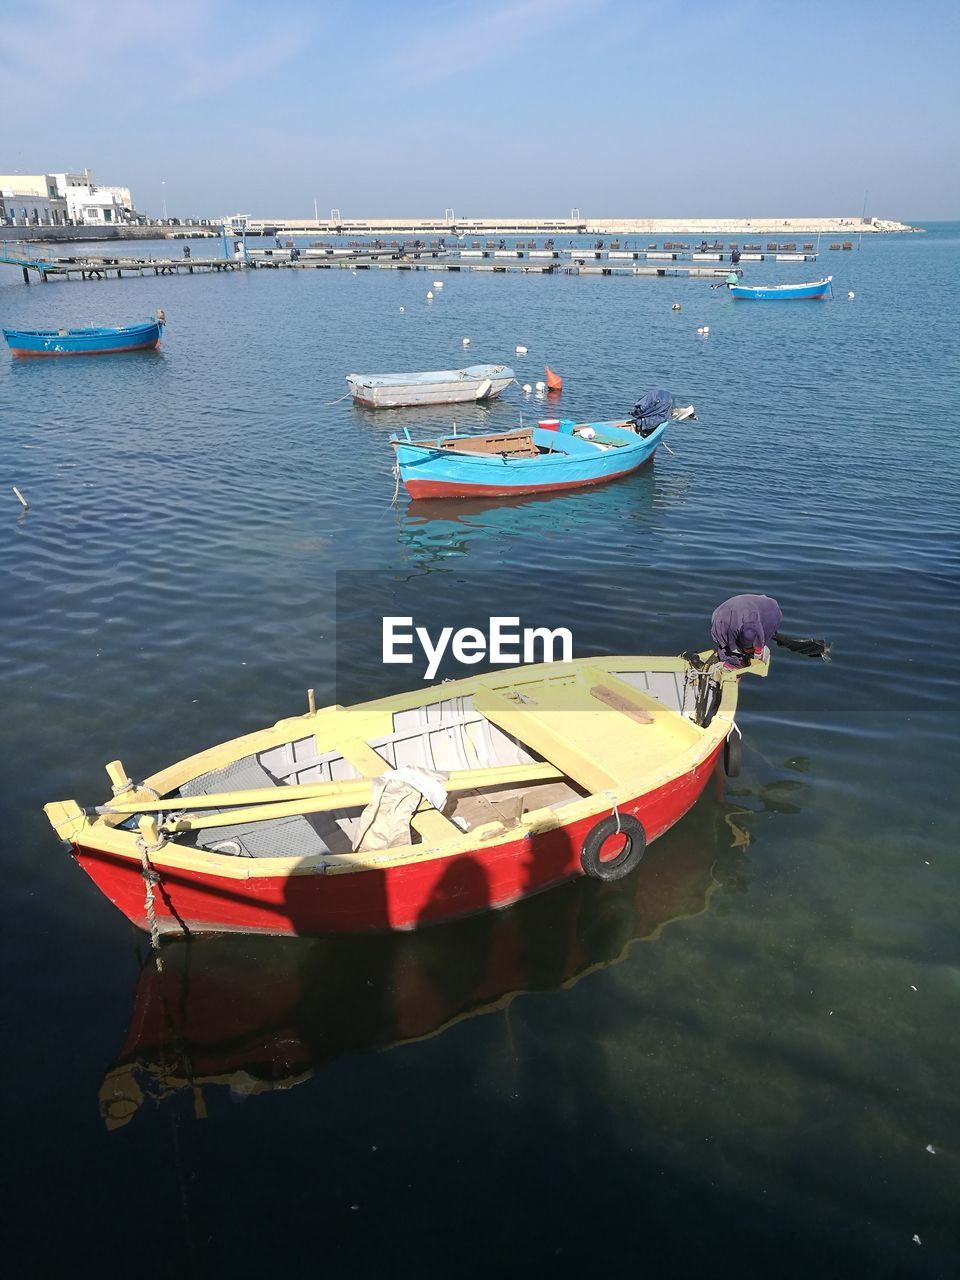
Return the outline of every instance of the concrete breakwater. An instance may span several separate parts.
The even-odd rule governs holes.
[[[717,236],[775,236],[788,239],[792,236],[823,234],[844,238],[866,234],[918,232],[924,229],[889,219],[850,217],[760,218],[754,219],[570,219],[514,218],[442,219],[418,218],[348,219],[246,218],[246,235],[355,236],[473,236],[498,235],[541,236],[613,235],[710,237]],[[60,243],[75,242],[199,238],[220,236],[220,223],[209,221],[205,226],[191,224],[136,226],[12,226],[0,228],[7,238]],[[236,219],[225,219],[227,234],[236,234],[240,225]]]
[[[374,219],[246,219],[247,234],[358,235],[513,235],[568,236],[572,235],[707,236],[773,236],[784,237],[821,234],[848,238],[853,235],[922,231],[918,227],[892,220],[876,218],[811,216],[790,218],[776,217],[741,219],[685,218],[681,219],[579,218],[564,219],[516,218]]]
[[[49,226],[22,223],[12,224],[0,224],[0,239],[15,240],[25,240],[38,243],[54,243],[140,241],[153,241],[161,239],[200,238],[219,238],[221,233],[219,224],[215,227],[192,225],[117,225],[107,226],[71,225]]]

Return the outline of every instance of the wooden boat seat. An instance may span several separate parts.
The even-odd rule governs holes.
[[[474,703],[491,721],[562,770],[565,775],[592,793],[613,789],[684,750],[697,741],[698,729],[669,711],[657,699],[601,669],[584,666],[575,678],[555,678],[532,683],[524,693],[530,700],[518,702],[491,687],[482,686],[474,693]]]
[[[516,702],[494,689],[481,688],[474,694],[474,704],[495,724],[541,754],[575,782],[592,793],[614,788],[618,779],[601,762],[608,753],[601,742],[594,742],[583,717],[571,714],[559,705],[559,700],[551,690],[551,707],[540,709],[537,703]]]
[[[416,812],[411,819],[412,828],[421,836],[424,843],[437,844],[447,843],[451,840],[462,838],[463,832],[457,826],[433,808]],[[358,738],[340,743],[340,749],[343,756],[365,778],[377,778],[392,766],[367,743]]]
[[[422,442],[429,447],[441,449],[445,452],[496,455],[505,455],[513,457],[539,457],[539,451],[534,443],[532,428],[519,432],[513,432],[480,436],[465,436]]]

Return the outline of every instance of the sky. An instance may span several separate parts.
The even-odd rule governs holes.
[[[760,3],[755,0],[504,0],[314,3],[231,0],[0,0],[0,173],[92,168],[96,181],[130,186],[138,210],[159,217],[164,198],[170,216],[311,216],[338,208],[343,218],[441,216],[448,207],[461,217],[508,216],[661,217],[853,216],[866,213],[904,220],[960,219],[960,0],[873,0],[869,5]]]

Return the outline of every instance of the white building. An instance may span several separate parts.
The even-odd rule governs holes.
[[[0,174],[0,221],[8,225],[37,226],[66,224],[68,217],[66,201],[61,197],[52,175],[36,174]]]
[[[77,225],[108,225],[135,221],[135,214],[129,188],[96,184],[89,169],[79,172],[66,172],[49,175],[56,185],[57,193],[66,201],[68,218]]]
[[[136,216],[130,191],[127,187],[96,184],[89,168],[82,171],[47,174],[0,174],[0,199],[3,209],[0,219],[9,225],[60,225],[67,224],[101,226],[136,222]]]

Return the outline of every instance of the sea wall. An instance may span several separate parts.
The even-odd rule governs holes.
[[[9,225],[0,223],[0,239],[50,243],[130,241],[220,235],[219,228],[215,230],[207,227],[187,226],[172,227],[155,225],[151,226],[59,226]]]
[[[349,219],[336,224],[321,220],[301,219],[250,219],[247,224],[248,234],[346,235],[350,236],[481,235],[566,236],[581,234],[604,236],[611,235],[712,237],[723,236],[788,238],[823,234],[843,240],[864,234],[919,231],[923,229],[892,220],[812,216],[788,218],[729,219],[639,219],[603,218],[578,221],[541,219],[459,219],[454,225],[435,219]],[[156,225],[146,226],[75,227],[0,226],[0,238],[54,243],[194,238],[220,235],[219,227],[180,225],[175,227]]]

